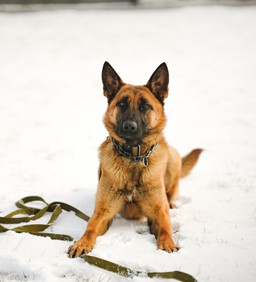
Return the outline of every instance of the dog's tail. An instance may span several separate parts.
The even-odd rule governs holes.
[[[194,149],[187,155],[182,158],[182,169],[181,178],[186,177],[190,172],[197,162],[201,153],[202,153],[203,149]]]

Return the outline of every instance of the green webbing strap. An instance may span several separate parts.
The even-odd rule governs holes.
[[[54,223],[62,212],[62,210],[74,212],[76,216],[86,221],[87,221],[91,218],[74,207],[68,204],[61,202],[53,202],[49,205],[42,197],[36,196],[27,196],[16,202],[16,206],[20,209],[14,211],[3,217],[0,217],[0,223],[5,224],[19,224],[37,220],[44,216],[46,212],[52,213],[49,221],[45,224],[29,224],[11,228],[7,228],[0,224],[0,232],[13,231],[19,233],[29,233],[33,235],[45,237],[50,237],[51,239],[60,240],[75,241],[71,236],[63,234],[48,233],[42,232]],[[170,272],[150,272],[148,273],[139,271],[135,271],[128,268],[94,256],[85,255],[84,260],[90,264],[98,267],[118,274],[127,277],[141,276],[153,278],[153,277],[171,279],[187,282],[196,282],[197,280],[190,275],[183,272],[176,271]],[[28,206],[25,204],[35,201],[45,203],[45,207],[40,209],[38,208]],[[14,217],[18,215],[24,215],[20,217]]]
[[[23,232],[38,236],[46,237],[50,237],[51,239],[72,241],[74,240],[71,236],[63,234],[45,233],[41,233],[53,224],[57,219],[62,212],[62,210],[71,211],[75,212],[76,216],[87,221],[89,220],[89,217],[79,210],[72,206],[65,203],[59,202],[54,202],[49,204],[42,198],[38,196],[28,196],[16,202],[16,205],[19,209],[9,214],[4,217],[0,217],[0,223],[9,224],[15,224],[24,223],[37,220],[44,216],[47,211],[52,213],[50,220],[45,224],[33,224],[25,225],[13,228],[7,228],[0,224],[0,232],[13,231],[19,233]],[[35,201],[45,203],[45,207],[41,209],[27,206],[26,203],[33,202]],[[22,217],[13,217],[20,214],[27,215]]]
[[[84,255],[84,260],[90,264],[92,264],[100,268],[116,273],[125,277],[132,277],[136,276],[154,278],[158,278],[175,279],[179,281],[188,282],[197,282],[197,280],[192,276],[186,273],[178,271],[166,272],[148,272],[148,273],[140,271],[135,271],[123,266],[114,263],[97,257],[86,255],[85,257]]]

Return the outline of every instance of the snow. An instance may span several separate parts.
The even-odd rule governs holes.
[[[104,61],[108,60],[125,81],[134,84],[145,84],[158,65],[164,61],[168,64],[170,73],[170,92],[165,106],[168,122],[165,132],[166,138],[183,155],[196,147],[205,148],[204,153],[191,175],[181,181],[180,196],[177,201],[178,209],[170,210],[175,242],[182,248],[176,253],[170,254],[157,250],[155,238],[149,234],[146,222],[128,221],[117,217],[108,232],[99,238],[91,254],[141,271],[168,271],[179,270],[189,273],[201,281],[250,281],[255,281],[256,273],[256,184],[256,78],[256,7],[228,7],[214,6],[209,7],[186,7],[177,9],[153,10],[112,10],[74,9],[43,11],[34,13],[0,14],[0,217],[15,209],[14,202],[27,195],[39,195],[49,202],[57,200],[70,203],[89,215],[92,214],[97,184],[98,146],[108,136],[101,120],[108,104],[102,94],[101,69]],[[71,242],[55,241],[26,234],[18,234],[10,232],[0,234],[0,281],[120,281],[150,281],[146,277],[123,278],[89,265],[81,259],[68,259],[66,252]],[[71,213],[64,212],[49,231],[69,234],[77,239],[83,234],[86,224]],[[49,215],[40,220],[47,223]]]

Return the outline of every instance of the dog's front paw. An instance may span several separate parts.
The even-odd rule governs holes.
[[[158,235],[157,244],[159,249],[163,250],[169,253],[172,252],[177,252],[179,248],[176,246],[171,237],[167,232],[163,232],[162,234]]]
[[[69,247],[68,252],[67,251],[69,258],[73,258],[80,257],[90,252],[93,248],[93,244],[91,244],[86,241],[82,239],[81,239],[76,242],[76,243]]]

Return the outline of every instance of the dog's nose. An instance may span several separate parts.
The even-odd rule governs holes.
[[[128,120],[124,122],[123,125],[123,129],[125,133],[135,133],[137,130],[137,124],[136,122],[131,120]]]

